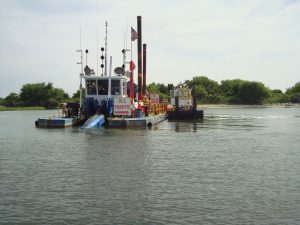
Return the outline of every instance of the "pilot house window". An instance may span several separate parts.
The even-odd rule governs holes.
[[[98,86],[98,95],[108,95],[108,80],[97,80]],[[120,95],[120,81],[118,80],[111,80],[111,95]]]
[[[120,95],[120,80],[112,80],[111,83],[111,94],[114,95]]]
[[[108,95],[108,80],[98,80],[98,94],[101,95]]]
[[[87,94],[90,95],[96,95],[96,81],[94,80],[87,80],[86,82],[87,90]]]

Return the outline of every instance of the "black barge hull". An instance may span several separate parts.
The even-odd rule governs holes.
[[[190,111],[169,111],[167,116],[168,118],[168,120],[202,120],[204,118],[204,114],[203,110],[192,110]]]

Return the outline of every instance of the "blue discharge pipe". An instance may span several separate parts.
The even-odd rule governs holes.
[[[91,98],[86,98],[84,102],[87,117],[93,116],[99,109],[99,103],[96,99],[89,97]]]
[[[85,129],[90,128],[98,128],[102,127],[105,123],[105,119],[104,115],[97,115],[97,114],[93,116],[88,119],[81,128]]]
[[[108,98],[107,103],[107,117],[111,117],[112,116],[113,106],[113,99],[112,98]]]

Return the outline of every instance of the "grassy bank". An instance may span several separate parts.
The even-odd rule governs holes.
[[[42,107],[7,107],[0,105],[0,111],[13,111],[28,110],[43,110],[46,108]]]

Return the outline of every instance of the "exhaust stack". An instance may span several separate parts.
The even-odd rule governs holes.
[[[138,40],[137,44],[138,52],[138,100],[142,100],[142,27],[141,22],[142,18],[141,16],[137,16],[137,26]]]
[[[143,47],[143,81],[142,92],[142,96],[145,96],[146,94],[146,50],[147,46],[144,42]]]

